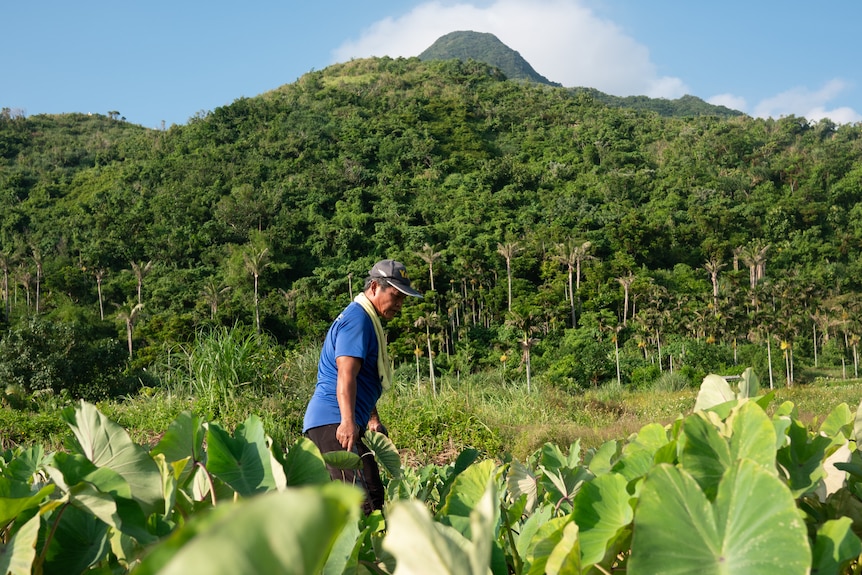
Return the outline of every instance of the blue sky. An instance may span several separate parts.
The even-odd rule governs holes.
[[[297,0],[228,2],[188,0],[108,1],[32,0],[6,3],[2,10],[0,105],[26,114],[117,111],[130,122],[153,128],[185,123],[196,114],[291,83],[307,72],[355,58],[374,56],[416,56],[442,35],[455,30],[490,32],[519,53],[541,74],[568,87],[589,86],[610,94],[676,98],[688,93],[760,117],[802,116],[814,121],[827,117],[838,123],[862,122],[862,67],[859,63],[858,26],[862,19],[862,3],[857,0],[728,0],[709,2],[694,0],[478,0],[467,1],[377,0]]]

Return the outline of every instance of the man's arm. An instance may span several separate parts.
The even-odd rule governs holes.
[[[352,451],[355,443],[359,441],[359,435],[360,431],[355,420],[355,411],[357,387],[357,376],[360,370],[362,363],[361,359],[349,356],[340,356],[336,358],[337,374],[336,396],[341,416],[341,420],[336,432],[336,438],[345,450]]]

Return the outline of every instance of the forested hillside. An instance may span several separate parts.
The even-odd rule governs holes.
[[[427,299],[410,304],[389,327],[396,362],[410,364],[432,351],[436,370],[466,370],[531,367],[533,375],[570,389],[616,380],[633,385],[673,367],[695,376],[704,370],[773,363],[783,379],[792,380],[792,363],[853,362],[862,327],[859,322],[862,230],[862,128],[792,117],[775,120],[709,117],[673,118],[608,105],[562,88],[504,81],[496,70],[476,62],[362,59],[312,72],[263,96],[240,99],[167,131],[150,131],[107,116],[0,117],[0,290],[5,306],[0,318],[0,375],[31,387],[56,385],[57,374],[44,373],[34,380],[23,351],[42,344],[44,357],[57,359],[75,348],[121,370],[130,354],[138,370],[172,344],[192,338],[198,329],[241,322],[271,334],[286,347],[320,339],[330,320],[359,288],[371,263],[386,256],[403,260]]]

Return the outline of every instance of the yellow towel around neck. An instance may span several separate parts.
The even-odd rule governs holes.
[[[377,339],[379,349],[377,361],[377,365],[383,389],[388,389],[391,384],[392,377],[390,360],[388,354],[386,341],[382,325],[375,309],[372,303],[367,297],[364,292],[360,292],[354,299],[355,302],[361,305],[372,321]]]

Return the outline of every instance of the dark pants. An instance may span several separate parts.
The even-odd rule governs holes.
[[[332,479],[360,486],[366,491],[366,499],[363,505],[363,510],[367,516],[376,509],[383,509],[385,491],[382,482],[378,466],[373,453],[361,440],[354,445],[362,461],[362,466],[361,470],[345,469],[338,469],[327,464],[327,468]],[[325,453],[333,451],[345,451],[336,437],[337,424],[331,424],[308,429],[306,435],[317,446],[321,453]]]

